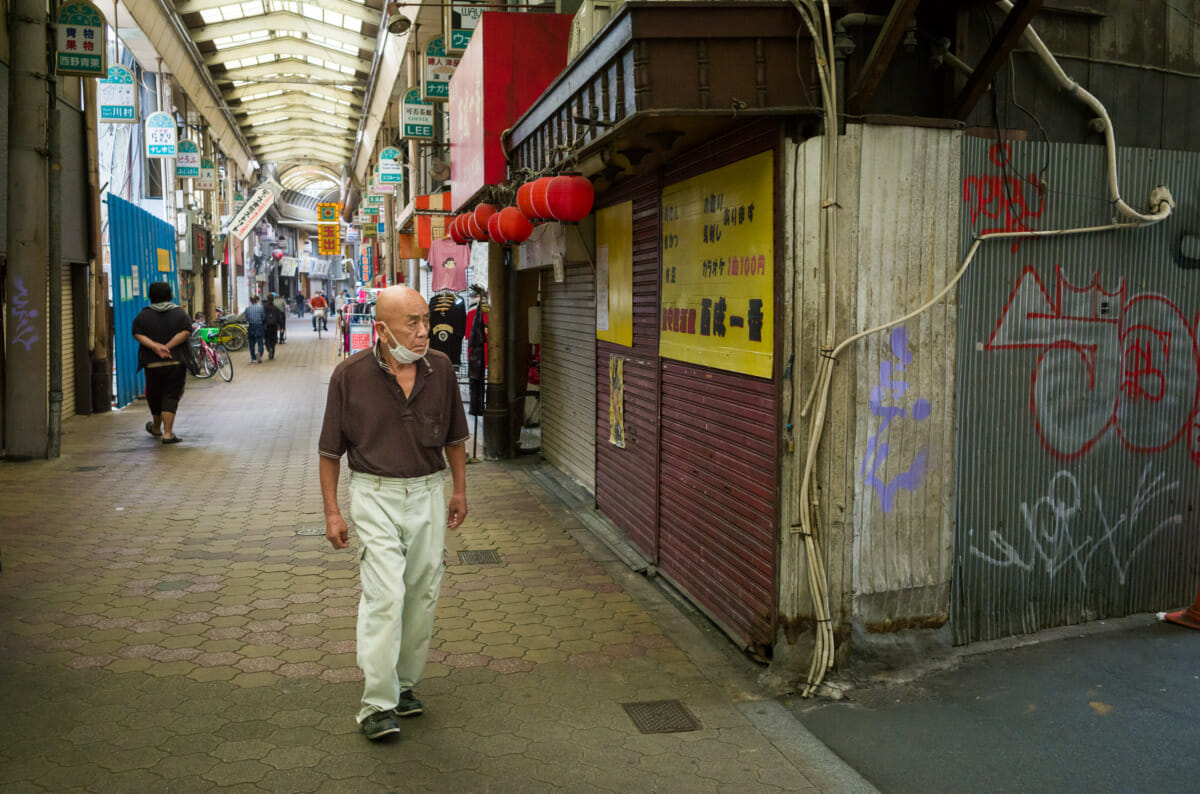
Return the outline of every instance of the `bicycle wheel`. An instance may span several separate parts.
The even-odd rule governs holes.
[[[201,343],[198,353],[199,370],[195,376],[200,379],[207,379],[212,377],[217,370],[214,358],[213,348],[206,343]]]
[[[228,351],[236,351],[242,349],[247,343],[247,335],[245,330],[239,324],[230,324],[223,327],[216,341],[220,344],[225,346]]]
[[[233,364],[228,352],[224,345],[219,344],[213,349],[217,370],[225,382],[231,382],[233,375]]]

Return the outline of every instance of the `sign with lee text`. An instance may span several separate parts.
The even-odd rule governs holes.
[[[433,140],[433,121],[434,105],[421,100],[419,88],[414,86],[407,90],[402,101],[401,114],[402,137],[411,140]]]
[[[158,111],[147,117],[145,124],[146,154],[151,158],[166,158],[173,159],[177,158],[176,129],[175,122],[171,115],[162,111]]]
[[[665,188],[661,198],[662,260],[661,281],[660,356],[769,379],[773,375],[774,239],[773,177],[774,169],[773,152],[766,152]]]
[[[107,44],[104,19],[97,8],[85,0],[76,0],[60,6],[57,19],[56,74],[106,78],[108,74],[106,59],[107,55]]]
[[[100,121],[110,123],[137,123],[138,119],[137,93],[133,74],[131,70],[121,65],[109,66],[107,79],[98,82],[97,102],[100,110]]]
[[[188,140],[181,140],[177,145],[176,168],[176,176],[182,178],[186,177],[195,178],[200,177],[201,156],[199,148],[195,142]]]
[[[439,36],[432,39],[426,46],[421,75],[421,98],[428,102],[442,102],[449,100],[449,82],[461,58],[447,54],[444,37]]]

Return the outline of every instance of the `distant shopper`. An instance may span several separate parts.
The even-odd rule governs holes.
[[[275,294],[273,300],[274,305],[279,311],[283,319],[280,324],[278,342],[282,344],[286,343],[286,319],[288,312],[288,305],[286,299],[280,294]]]
[[[265,344],[269,359],[274,359],[276,346],[280,329],[285,321],[285,316],[275,304],[275,297],[272,293],[263,304],[264,318]]]
[[[316,332],[318,322],[320,322],[322,330],[327,330],[327,318],[328,304],[321,291],[317,291],[315,295],[309,300],[309,305],[313,312],[313,318],[312,323],[314,332]]]
[[[175,444],[183,440],[174,433],[173,427],[178,407],[186,382],[186,370],[183,359],[192,329],[192,323],[186,312],[171,301],[173,291],[167,282],[156,282],[149,285],[148,291],[149,305],[136,316],[131,327],[132,334],[139,343],[138,356],[138,369],[145,369],[145,395],[152,418],[145,426],[148,433],[161,438],[163,444]]]
[[[298,292],[295,297],[296,312],[298,317],[303,317],[305,305],[305,299],[303,295]]]
[[[253,295],[250,300],[251,302],[244,312],[244,318],[248,325],[248,332],[249,348],[251,356],[251,363],[261,363],[265,345],[265,311],[258,295]]]

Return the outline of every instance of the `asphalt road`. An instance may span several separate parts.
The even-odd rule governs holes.
[[[1122,621],[1128,628],[965,657],[956,669],[929,675],[914,683],[856,690],[843,702],[791,700],[788,705],[808,729],[886,794],[910,792],[1200,792],[1200,632],[1157,622],[1147,616]]]

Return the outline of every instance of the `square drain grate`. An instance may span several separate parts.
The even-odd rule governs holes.
[[[325,527],[309,527],[307,528],[302,528],[295,531],[295,534],[299,536],[325,536]]]
[[[469,565],[494,565],[501,564],[501,560],[497,551],[493,550],[460,550],[458,553],[460,564]]]
[[[623,703],[622,706],[640,732],[644,734],[686,732],[695,731],[701,729],[701,724],[679,701],[673,700]]]

